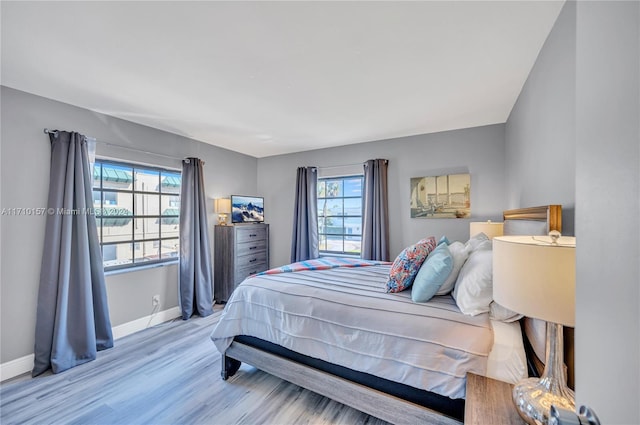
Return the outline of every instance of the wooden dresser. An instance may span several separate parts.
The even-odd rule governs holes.
[[[269,224],[258,224],[234,225],[224,226],[216,225],[214,232],[214,297],[216,302],[226,302],[235,288],[248,276],[267,270],[269,266],[269,257],[268,253],[269,241]]]

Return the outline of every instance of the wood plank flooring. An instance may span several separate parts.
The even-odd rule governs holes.
[[[247,365],[243,365],[236,375],[225,382],[220,379],[220,355],[208,337],[221,312],[217,305],[217,312],[206,318],[195,317],[187,321],[177,319],[117,340],[114,348],[99,353],[96,360],[56,375],[50,373],[34,379],[25,375],[3,382],[0,386],[0,421],[3,425],[16,424],[241,424],[360,424],[385,425],[385,422],[272,376]]]

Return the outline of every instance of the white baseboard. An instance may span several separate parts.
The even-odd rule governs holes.
[[[12,360],[8,362],[0,364],[0,381],[4,381],[11,378],[29,372],[33,369],[34,365],[34,354],[30,354],[20,358]]]
[[[112,332],[115,340],[147,328],[173,319],[181,316],[181,309],[177,306],[167,310],[161,311],[154,315],[147,316],[113,327]],[[0,381],[4,381],[31,371],[34,366],[34,354],[30,354],[20,358],[12,360],[8,362],[0,364]]]
[[[147,328],[173,319],[181,316],[181,308],[177,306],[167,310],[161,311],[153,315],[146,316],[117,326],[112,328],[113,336],[115,340]]]

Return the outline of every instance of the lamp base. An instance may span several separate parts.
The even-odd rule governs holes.
[[[546,359],[544,371],[541,378],[529,378],[521,381],[514,387],[512,395],[519,414],[525,422],[531,425],[547,425],[549,422],[551,405],[575,412],[575,396],[573,391],[567,387],[563,359],[563,325],[547,322],[546,328],[547,334]]]
[[[226,218],[227,220],[227,215],[223,213],[218,213],[218,225],[225,226],[227,225]]]
[[[534,425],[544,425],[548,424],[551,405],[573,411],[575,411],[575,404],[573,391],[567,387],[561,388],[549,388],[548,382],[543,378],[529,378],[518,383],[513,390],[513,399],[519,413],[523,420],[529,424]]]

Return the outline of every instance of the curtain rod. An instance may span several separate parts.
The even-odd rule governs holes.
[[[173,159],[181,160],[186,160],[186,158],[181,158],[172,156],[138,149],[120,145],[102,141],[98,140],[94,137],[84,136],[91,139],[106,146],[108,146],[126,150],[147,154]],[[44,134],[52,134],[57,135],[59,130],[51,130],[47,128],[44,128]]]
[[[321,169],[326,169],[337,168],[353,166],[359,165],[363,165],[365,163],[361,162],[359,163],[343,164],[339,165],[327,166],[319,166],[316,168]]]
[[[337,168],[353,166],[360,165],[364,166],[365,165],[367,161],[362,162],[356,163],[338,165],[328,166],[319,166],[316,168],[321,169],[326,169]],[[389,160],[385,159],[385,163],[388,163],[388,161]]]

